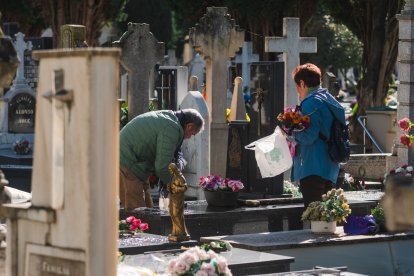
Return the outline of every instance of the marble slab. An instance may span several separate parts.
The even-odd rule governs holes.
[[[118,248],[121,253],[125,255],[130,255],[141,254],[145,252],[152,251],[166,250],[173,249],[179,249],[184,246],[184,247],[188,247],[197,245],[198,243],[197,241],[193,240],[181,242],[170,242],[167,236],[156,235],[152,234],[143,233],[139,233],[133,236],[121,238],[118,241]]]
[[[290,271],[290,264],[294,262],[294,258],[292,257],[266,253],[237,248],[234,248],[230,251],[220,253],[221,256],[225,257],[231,270],[234,275],[246,275],[270,273],[285,272]],[[147,268],[159,274],[165,273],[165,270],[168,264],[168,261],[178,256],[184,250],[165,250],[161,251],[147,252],[144,254],[124,256],[123,264],[135,267],[139,266]]]

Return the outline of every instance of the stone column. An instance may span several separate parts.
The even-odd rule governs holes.
[[[207,105],[209,110],[210,124],[210,165],[211,173],[223,176],[223,178],[226,174],[227,146],[228,134],[228,125],[226,121],[227,81],[227,62],[238,50],[243,45],[244,35],[244,31],[239,29],[235,23],[227,13],[227,7],[208,7],[207,12],[200,20],[199,24],[190,29],[190,41],[192,45],[201,47],[204,58],[206,62],[206,73]]]
[[[414,121],[414,51],[413,47],[414,43],[414,0],[406,0],[405,6],[400,15],[397,16],[399,23],[398,65],[399,72],[398,99],[399,105],[397,111],[397,121],[405,117],[409,118],[412,121]],[[406,164],[414,165],[414,152],[413,148],[408,148],[399,142],[399,138],[402,132],[399,128],[396,139],[396,146],[398,159],[397,164],[401,165]]]

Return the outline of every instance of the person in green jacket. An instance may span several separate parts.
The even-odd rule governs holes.
[[[204,120],[198,111],[194,109],[185,109],[178,111],[164,110],[147,112],[138,116],[133,119],[123,127],[120,133],[120,197],[121,205],[126,209],[132,209],[140,207],[153,207],[153,203],[149,189],[149,176],[156,176],[162,183],[169,183],[171,180],[171,176],[168,170],[168,165],[173,162],[182,170],[186,163],[181,154],[177,154],[180,150],[183,139],[188,139],[202,131],[204,128]]]

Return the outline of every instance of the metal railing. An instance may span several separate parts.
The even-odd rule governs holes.
[[[359,124],[360,124],[364,131],[363,142],[363,152],[365,155],[366,151],[366,136],[367,134],[369,138],[373,144],[377,149],[380,153],[384,153],[384,152],[380,146],[378,144],[367,127],[366,128],[366,124],[367,116],[359,116],[357,120]]]

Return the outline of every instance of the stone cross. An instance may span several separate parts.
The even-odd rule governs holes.
[[[28,86],[25,79],[24,74],[24,52],[27,50],[32,50],[32,44],[29,40],[29,42],[25,42],[24,39],[25,35],[23,33],[19,32],[14,36],[16,37],[15,46],[18,57],[20,61],[16,74],[16,78],[13,82],[13,86],[17,87],[18,86]]]
[[[128,23],[128,30],[123,34],[119,40],[114,42],[113,44],[122,48],[122,60],[132,72],[128,79],[131,81],[131,90],[128,96],[128,120],[130,120],[136,116],[149,111],[149,98],[150,92],[154,91],[154,87],[155,65],[163,61],[164,59],[164,43],[158,41],[150,31],[148,24],[142,23]]]
[[[236,77],[234,81],[234,88],[231,105],[231,111],[229,120],[230,122],[237,121],[246,121],[246,111],[242,85],[243,83],[243,79],[239,77]]]
[[[236,63],[241,63],[242,65],[242,74],[243,84],[242,88],[247,87],[245,86],[249,87],[250,81],[250,71],[249,64],[253,62],[258,62],[259,60],[259,55],[257,54],[253,54],[252,46],[252,42],[246,40],[243,44],[242,53],[241,55],[236,55],[235,62]]]
[[[220,175],[224,177],[226,172],[228,126],[226,120],[227,65],[227,62],[238,50],[242,45],[244,38],[244,31],[239,28],[227,13],[227,7],[208,7],[207,12],[200,20],[199,24],[190,29],[190,41],[193,46],[197,47],[201,47],[202,53],[206,63],[206,82],[207,104],[209,110],[210,122],[210,164],[211,174]]]
[[[284,106],[294,106],[298,104],[298,96],[295,88],[295,84],[291,76],[292,72],[300,63],[300,53],[317,53],[317,39],[314,37],[300,37],[299,30],[299,18],[283,18],[283,37],[265,37],[265,52],[283,52],[283,57],[285,64],[285,101]]]

